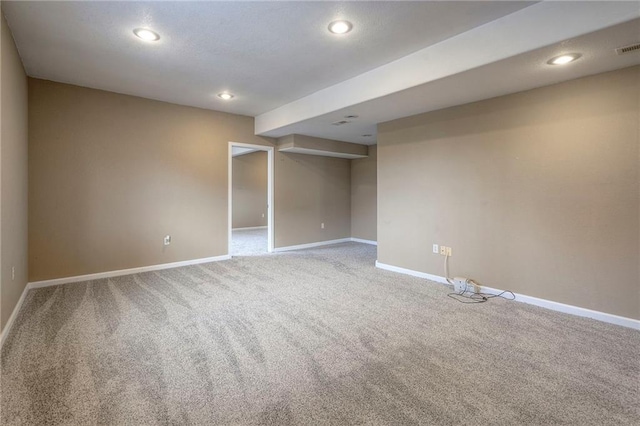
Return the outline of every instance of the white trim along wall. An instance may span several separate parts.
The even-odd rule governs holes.
[[[11,327],[17,316],[29,290],[46,287],[88,281],[126,275],[159,270],[168,269],[184,266],[206,263],[231,259],[230,255],[222,255],[213,257],[203,258],[162,264],[140,267],[111,271],[68,277],[40,281],[30,282],[25,287],[21,296],[3,330],[0,339],[0,349],[11,328]]]
[[[533,305],[560,312],[593,319],[600,321],[634,329],[640,330],[640,320],[633,319],[584,308],[543,299],[517,293],[513,293],[516,301]],[[376,267],[381,269],[413,276],[444,284],[449,285],[445,277],[430,274],[386,264],[376,261]],[[493,294],[500,294],[503,290],[482,286],[481,290],[486,293]]]
[[[165,269],[231,259],[229,254],[220,256],[183,261],[112,271],[84,275],[32,282],[26,286],[5,327],[0,338],[0,348],[1,348],[17,317],[28,292],[32,289],[87,281],[138,273]],[[525,295],[514,293],[516,301],[533,305],[560,312],[588,318],[629,328],[640,330],[640,320],[633,319],[570,305]],[[430,274],[391,265],[386,264],[376,261],[375,266],[380,269],[404,274],[448,285],[445,277]],[[311,248],[349,242],[356,242],[366,244],[377,245],[376,241],[364,240],[353,238],[338,239],[278,248],[273,251],[280,252]],[[495,294],[501,293],[503,290],[482,286],[482,291],[486,293]]]
[[[239,231],[252,230],[265,229],[269,228],[266,226],[259,226],[255,227],[248,227],[236,228],[232,228],[233,231]]]

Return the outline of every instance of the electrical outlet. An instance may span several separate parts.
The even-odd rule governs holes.
[[[454,287],[454,291],[457,293],[461,293],[465,291],[466,290],[470,289],[468,284],[469,280],[467,278],[463,277],[456,277],[453,279]]]
[[[167,235],[164,238],[163,243],[166,247],[167,246],[171,244],[171,236],[169,235]]]
[[[262,217],[263,219],[265,216],[263,212]]]
[[[440,254],[442,255],[446,255],[446,246],[440,246]]]
[[[321,229],[324,229],[325,228],[325,224],[323,223],[321,223]]]
[[[450,247],[446,247],[446,255],[448,256],[452,256],[452,248]]]
[[[439,248],[438,244],[433,244],[433,253],[438,254],[439,252]]]
[[[14,280],[15,280],[15,268],[16,267],[12,266],[11,271],[11,279]]]

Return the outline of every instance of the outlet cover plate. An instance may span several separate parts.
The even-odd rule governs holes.
[[[457,293],[461,293],[466,290],[468,290],[468,286],[467,282],[468,282],[467,278],[461,277],[456,277],[453,279],[454,285],[454,291]]]

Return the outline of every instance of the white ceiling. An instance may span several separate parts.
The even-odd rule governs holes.
[[[374,144],[377,123],[547,85],[588,75],[640,64],[640,51],[624,56],[616,55],[614,48],[640,42],[640,2],[542,2],[406,56],[395,61],[285,105],[256,117],[256,134],[276,137],[294,133],[365,144]],[[551,66],[546,63],[551,57],[576,51],[584,56],[579,60],[564,66]],[[348,124],[336,126],[331,124],[353,114],[360,116]]]
[[[269,131],[263,131],[262,134],[276,137],[289,134],[301,134],[369,145],[375,144],[377,124],[404,117],[549,85],[568,80],[640,64],[640,50],[624,55],[616,55],[615,48],[640,42],[640,19],[631,21],[538,49],[442,78],[358,103],[350,104],[346,107],[333,109],[327,113],[321,113],[298,121],[295,116],[286,117],[290,122]],[[560,53],[580,52],[584,55],[580,60],[562,67],[548,65],[547,61]],[[347,124],[337,127],[331,124],[350,114],[358,114],[358,118]],[[297,102],[319,102],[315,99],[304,99]],[[304,107],[296,107],[294,113],[304,111]],[[260,115],[256,123],[260,123]]]
[[[640,54],[613,57],[610,50],[622,44],[640,41],[640,20],[638,2],[399,2],[395,1],[355,2],[241,2],[26,2],[2,1],[2,7],[29,76],[210,109],[256,116],[256,133],[275,137],[295,133],[365,144],[375,143],[376,124],[382,121],[513,92],[640,63]],[[563,68],[549,67],[545,63],[549,56],[571,50],[585,54],[582,59]],[[329,22],[341,18],[354,22],[353,32],[338,37],[325,30]],[[163,37],[156,43],[144,43],[131,33],[135,27],[150,27]],[[337,127],[330,124],[348,114],[360,115],[356,122]],[[237,96],[227,103],[214,95],[228,89]]]
[[[232,146],[232,156],[234,157],[251,153],[257,151],[257,149],[241,147],[236,146]]]
[[[270,110],[394,60],[427,46],[525,7],[529,2],[286,2],[274,1],[252,2],[117,2],[73,1],[69,2],[3,1],[3,8],[28,74],[35,77],[188,105],[253,116]],[[341,18],[351,20],[354,30],[346,36],[336,36],[327,31],[328,22]],[[132,30],[138,27],[148,27],[162,35],[158,43],[145,43],[134,37]],[[227,90],[237,95],[232,101],[224,102],[214,95]]]

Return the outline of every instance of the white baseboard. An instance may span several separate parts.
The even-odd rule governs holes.
[[[640,320],[625,317],[566,304],[516,293],[512,293],[515,295],[515,301],[533,305],[560,312],[593,319],[600,321],[638,330],[640,330]],[[376,267],[386,270],[400,273],[426,279],[444,284],[448,284],[445,277],[430,274],[386,264],[376,261]],[[503,290],[482,286],[481,291],[492,294],[500,294]]]
[[[424,278],[433,281],[444,284],[448,284],[445,278],[443,277],[417,271],[399,267],[382,263],[376,260],[375,265],[378,268],[390,271],[404,274],[409,275],[420,278]]]
[[[112,277],[165,269],[224,260],[231,259],[230,255],[219,256],[183,261],[119,270],[77,276],[60,278],[55,279],[32,282],[27,283],[19,300],[1,333],[0,340],[0,348],[1,348],[15,320],[29,290],[39,288],[58,285]]]
[[[304,249],[317,247],[322,246],[335,244],[347,242],[351,242],[353,240],[350,238],[343,238],[339,239],[317,242],[290,246],[275,248],[274,251],[279,252]]]
[[[12,313],[0,335],[0,350],[1,350],[6,338],[7,337],[12,326],[17,317],[20,310],[23,304],[27,294],[30,289],[29,283],[26,284],[21,295],[12,312]]]
[[[217,256],[155,265],[119,270],[77,276],[30,282],[26,285],[20,298],[14,309],[1,334],[0,341],[0,350],[15,320],[29,290],[46,287],[79,282],[139,273],[174,268],[184,266],[206,263],[231,259],[230,255]]]
[[[267,226],[259,226],[255,227],[248,227],[236,228],[232,228],[233,231],[237,231],[252,230],[263,229],[267,229]]]
[[[362,239],[353,237],[352,236],[351,241],[365,244],[376,245],[377,247],[377,241]]]
[[[110,271],[83,275],[31,282],[27,285],[32,289],[71,283],[87,281],[139,273],[167,269],[185,266],[213,262],[231,259],[231,255],[223,255],[212,257],[204,258],[168,263],[134,268]]]
[[[297,250],[317,247],[322,246],[335,244],[347,242],[356,242],[365,244],[376,245],[377,247],[377,241],[356,238],[350,237],[352,238],[344,238],[332,240],[310,243],[290,246],[275,248],[274,251],[277,252]]]

